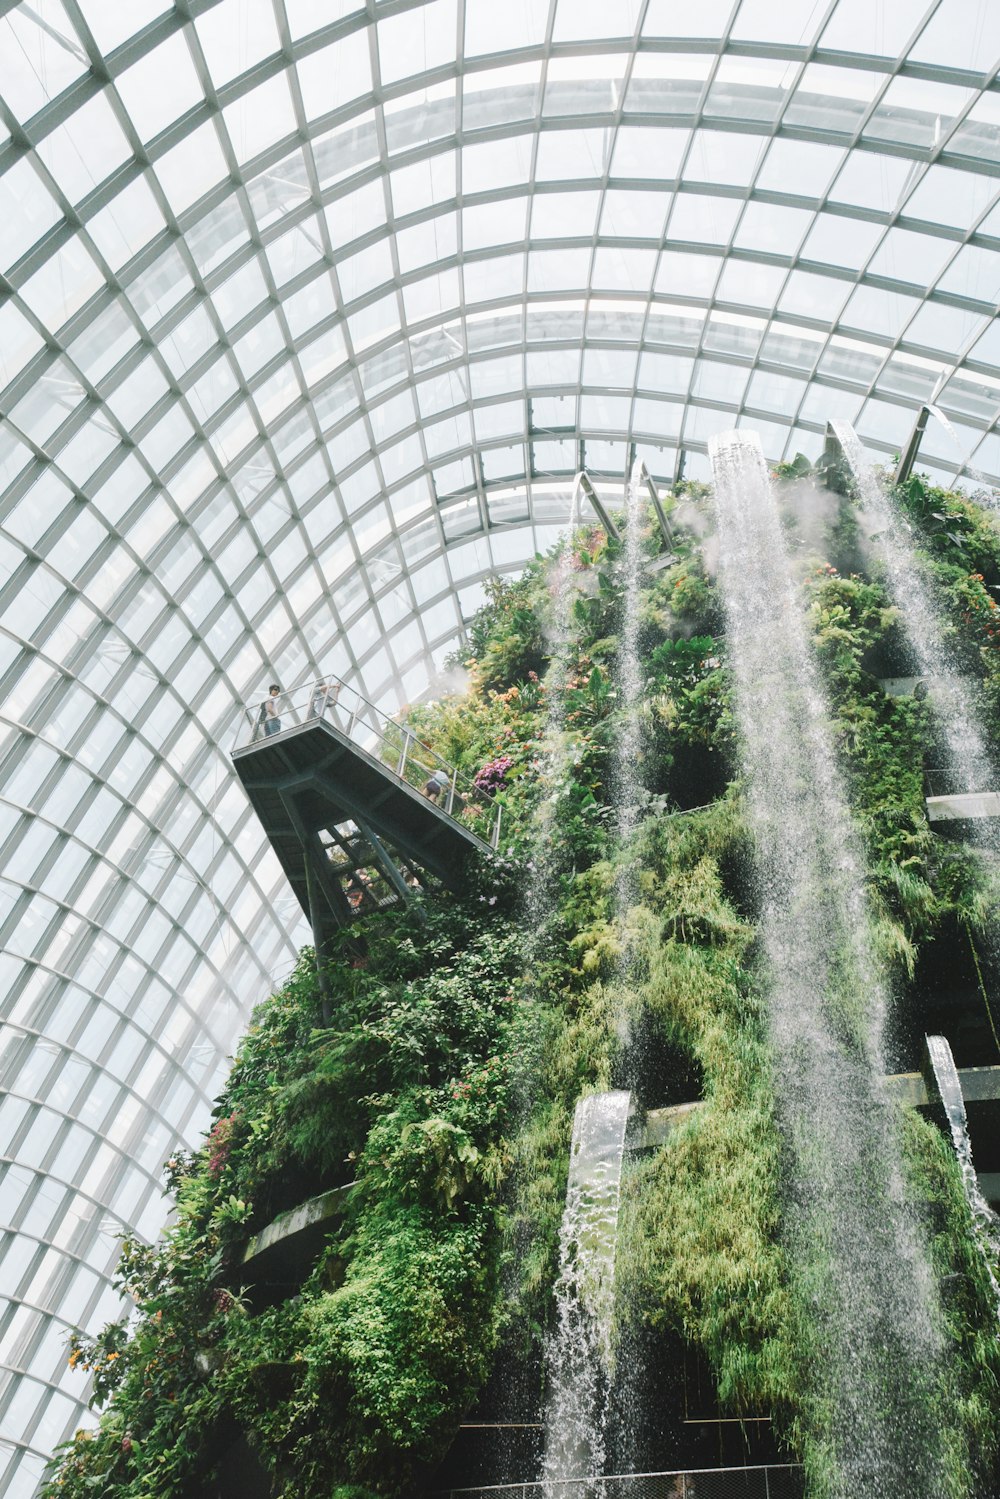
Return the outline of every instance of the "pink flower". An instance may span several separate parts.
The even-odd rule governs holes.
[[[474,785],[479,792],[489,795],[493,794],[506,784],[507,773],[513,764],[512,758],[507,755],[501,755],[489,762],[478,771],[474,779]]]

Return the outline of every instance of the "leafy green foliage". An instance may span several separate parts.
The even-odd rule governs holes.
[[[704,812],[650,822],[644,828],[642,885],[648,915],[642,929],[644,999],[670,1038],[697,1058],[704,1078],[705,1104],[672,1134],[666,1146],[636,1166],[628,1178],[618,1262],[631,1315],[674,1330],[700,1346],[717,1375],[720,1400],[737,1415],[765,1407],[778,1414],[793,1401],[789,1349],[782,1333],[789,1321],[783,1259],[777,1240],[781,1195],[780,1154],[762,1010],[746,970],[754,932],[726,897],[720,868],[743,857],[745,836],[737,800],[730,797]]]
[[[815,570],[809,581],[812,622],[816,649],[830,689],[837,738],[847,767],[854,809],[867,846],[869,868],[888,914],[902,922],[907,940],[926,934],[940,915],[940,904],[929,883],[933,843],[924,812],[923,768],[931,740],[931,723],[927,701],[913,696],[890,697],[864,668],[864,657],[897,629],[897,619],[880,586],[857,577],[842,578],[828,565]]]
[[[655,732],[659,757],[664,761],[681,746],[717,750],[729,754],[734,738],[734,729],[729,702],[722,645],[711,635],[666,640],[651,653],[649,712]]]
[[[331,1474],[347,1484],[360,1476],[390,1488],[434,1455],[453,1430],[457,1402],[482,1379],[497,1333],[498,1195],[509,1165],[503,1141],[509,1113],[507,1070],[519,1020],[510,987],[518,969],[519,943],[508,913],[510,890],[487,896],[473,879],[468,900],[430,910],[423,925],[406,913],[371,923],[369,967],[331,964],[332,1024],[321,1028],[318,991],[308,953],[286,987],[256,1014],[217,1109],[219,1117],[200,1156],[180,1171],[177,1221],[155,1250],[126,1240],[118,1281],[138,1301],[139,1317],[131,1337],[117,1324],[92,1343],[78,1340],[70,1360],[95,1370],[98,1403],[113,1401],[97,1432],[74,1442],[54,1483],[60,1493],[84,1492],[97,1476],[107,1493],[188,1497],[211,1470],[212,1433],[227,1412],[246,1422],[264,1459],[278,1472],[290,1472],[288,1495],[328,1494]],[[284,1202],[290,1181],[299,1197],[353,1177],[348,1214],[299,1298],[277,1311],[250,1317],[233,1283],[233,1255],[251,1227],[261,1227]],[[122,1411],[127,1412],[128,1446],[123,1449]]]
[[[542,673],[546,661],[541,604],[546,596],[541,568],[531,567],[520,580],[511,581],[504,577],[488,578],[485,584],[487,603],[478,613],[470,628],[470,652],[477,679],[483,688],[501,690],[527,679],[530,672]]]
[[[810,475],[813,471],[813,466],[808,458],[802,452],[797,452],[792,460],[779,462],[772,470],[773,477],[782,481],[794,481]]]

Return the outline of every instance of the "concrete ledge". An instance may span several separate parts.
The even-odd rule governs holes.
[[[626,1150],[644,1150],[656,1148],[664,1143],[673,1129],[679,1126],[702,1106],[701,1101],[696,1101],[647,1112],[645,1124],[634,1136],[627,1136]]]
[[[248,1240],[238,1263],[244,1268],[271,1272],[283,1268],[285,1259],[298,1258],[299,1247],[305,1248],[305,1241],[317,1238],[343,1214],[352,1184],[348,1183],[309,1199],[276,1218],[256,1235]]]
[[[916,1072],[903,1074],[893,1075],[886,1079],[892,1095],[902,1102],[914,1107],[928,1106],[931,1100],[923,1074]]]
[[[1000,818],[1000,792],[977,792],[953,795],[926,797],[926,807],[928,820],[932,825],[960,821],[968,821]]]
[[[673,553],[669,553],[664,555],[658,555],[645,563],[645,570],[647,574],[654,574],[664,570],[672,566],[680,559]]]
[[[1000,1066],[991,1066],[959,1069],[958,1073],[965,1102],[983,1102],[1000,1100]]]
[[[647,1111],[644,1126],[629,1134],[627,1149],[631,1151],[651,1150],[663,1145],[672,1131],[687,1120],[703,1105],[698,1101]],[[1000,1100],[1000,1066],[959,1069],[958,1073],[965,1102],[983,1102]],[[926,1083],[920,1072],[890,1075],[886,1080],[891,1094],[901,1102],[913,1107],[927,1107],[931,1102]],[[988,1174],[981,1180],[989,1182],[994,1179]],[[1000,1172],[996,1177],[996,1185],[1000,1188]],[[991,1196],[984,1185],[984,1195]]]

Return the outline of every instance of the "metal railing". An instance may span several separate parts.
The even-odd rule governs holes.
[[[440,1499],[522,1499],[801,1499],[804,1487],[804,1470],[800,1464],[777,1465],[691,1470],[536,1482],[441,1491]]]
[[[440,809],[496,849],[498,845],[502,810],[499,802],[448,763],[435,750],[417,737],[413,730],[384,713],[339,678],[330,675],[315,683],[246,704],[239,715],[233,751],[279,738],[302,725],[325,720],[401,782],[421,792]]]

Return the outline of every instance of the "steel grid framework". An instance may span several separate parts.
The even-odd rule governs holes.
[[[706,439],[722,426],[753,425],[771,459],[819,451],[827,418],[845,418],[884,456],[904,442],[916,408],[931,397],[949,422],[929,426],[922,454],[935,476],[993,483],[1000,474],[997,302],[1000,297],[1000,11],[982,0],[705,0],[688,14],[666,0],[206,0],[0,0],[0,950],[4,973],[0,1066],[0,1497],[32,1493],[46,1452],[80,1419],[81,1381],[67,1372],[62,1340],[71,1321],[95,1325],[117,1308],[109,1283],[120,1226],[155,1235],[163,1216],[157,1168],[178,1142],[194,1143],[248,1010],[291,963],[303,926],[225,759],[226,732],[239,703],[274,679],[287,688],[331,670],[390,708],[424,691],[496,572],[517,569],[567,524],[574,474],[585,466],[610,504],[635,456],[658,482],[703,474]]]

